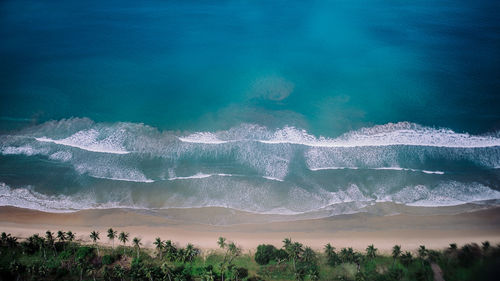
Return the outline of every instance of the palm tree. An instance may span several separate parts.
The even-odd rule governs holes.
[[[418,257],[423,260],[427,255],[427,250],[424,245],[420,245],[419,249],[418,250]]]
[[[301,253],[304,251],[302,247],[304,246],[302,244],[298,242],[294,242],[289,245],[288,249],[285,249],[287,252],[290,259],[292,259],[293,269],[294,267],[294,272],[296,272],[296,262],[300,257]]]
[[[61,242],[63,245],[63,249],[65,249],[65,245],[64,243],[66,239],[66,233],[60,230],[59,230],[57,234],[57,235],[59,242]]]
[[[114,248],[114,240],[117,236],[117,231],[116,231],[111,228],[110,227],[107,231],[107,236],[112,242],[112,248]]]
[[[401,255],[401,263],[405,265],[406,266],[408,266],[411,262],[412,264],[413,257],[411,253],[407,251],[405,253]]]
[[[304,250],[302,257],[302,260],[307,263],[314,263],[316,260],[316,254],[310,247],[306,247]]]
[[[284,245],[283,244],[283,248],[288,249],[292,242],[290,238],[286,238],[282,241]]]
[[[71,232],[73,231],[68,231],[66,232],[67,242],[68,240],[70,245],[71,245],[75,238],[75,233]],[[75,253],[75,247],[72,247],[73,253]]]
[[[56,247],[55,249],[54,239],[55,241],[53,233],[49,230],[47,230],[46,233],[46,241],[49,247],[52,247],[54,251],[54,255],[55,257]]]
[[[334,247],[329,243],[327,243],[324,247],[325,254],[332,253],[330,252],[335,251],[335,247]]]
[[[67,237],[66,238],[66,233],[60,230],[59,230],[57,234],[57,238],[58,238],[60,242],[64,242],[65,241]]]
[[[327,261],[330,266],[334,266],[337,264],[338,260],[338,256],[336,252],[335,251],[335,247],[334,247],[329,243],[325,245],[324,250],[325,253],[327,257]]]
[[[401,246],[399,245],[395,245],[392,249],[393,264],[393,266],[396,260],[401,254]]]
[[[217,243],[221,249],[223,249],[227,246],[226,242],[226,238],[222,237],[219,237],[218,241],[217,242]]]
[[[153,243],[155,246],[156,244],[156,250],[157,250],[160,257],[160,261],[162,258],[162,254],[164,246],[164,242],[162,241],[160,237],[157,237]]]
[[[482,243],[482,247],[483,253],[485,253],[489,250],[490,246],[490,242],[489,241],[485,241],[483,242]]]
[[[75,239],[75,233],[71,232],[73,231],[69,231],[65,234],[67,235],[67,239],[70,243],[71,242]]]
[[[92,231],[89,236],[92,240],[94,243],[98,253],[98,257],[100,255],[99,252],[99,248],[97,244],[97,240],[100,240],[99,233],[100,232]]]
[[[188,243],[184,252],[184,258],[183,256],[184,261],[187,261],[191,262],[194,258],[195,257],[199,254],[199,249],[195,248],[192,243]]]
[[[375,248],[373,244],[372,244],[370,245],[366,248],[367,256],[369,258],[375,258],[377,250],[379,249]]]
[[[132,242],[137,251],[137,259],[139,258],[139,254],[140,246],[142,245],[141,240],[140,238],[134,237]]]
[[[178,250],[172,242],[171,240],[168,240],[164,242],[164,251],[166,255],[166,257],[170,260],[175,260],[176,257],[182,249]]]
[[[10,235],[11,234],[9,234],[6,240],[6,243],[9,248],[13,248],[17,247],[19,243],[17,241],[18,238]]]
[[[224,278],[226,270],[232,268],[232,263],[234,259],[235,258],[241,254],[241,249],[233,242],[226,244],[225,245],[225,237],[222,241],[219,237],[219,243],[220,241],[224,242],[224,243],[219,244],[219,245],[223,244],[225,248],[227,245],[227,249],[224,258],[223,262],[220,264],[222,281],[224,281]]]
[[[44,248],[45,242],[44,238],[39,236],[39,234],[35,234],[28,238],[29,242],[30,240],[37,248],[38,246],[39,251],[43,251],[43,255],[44,259],[46,258],[45,247]]]
[[[126,243],[129,239],[128,240],[129,234],[130,233],[126,233],[122,231],[119,235],[119,239],[123,244],[124,247],[123,250],[125,256],[125,245]]]
[[[424,245],[420,245],[419,249],[418,250],[418,256],[421,260],[422,266],[424,263],[424,259],[427,257],[428,251],[425,247]]]

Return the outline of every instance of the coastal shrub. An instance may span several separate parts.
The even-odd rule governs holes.
[[[368,260],[364,265],[364,271],[366,274],[370,274],[372,275],[376,273],[377,265],[377,263],[373,260]]]
[[[27,254],[32,254],[36,253],[39,249],[39,246],[30,239],[32,237],[30,237],[27,242],[22,242],[21,245],[23,252]]]
[[[370,280],[374,280],[373,278],[369,279],[367,279],[367,278],[363,272],[361,271],[360,271],[356,273],[355,278],[354,280],[357,281],[363,281]]]
[[[115,260],[113,256],[111,255],[104,255],[102,258],[102,264],[105,265],[109,265],[115,262]]]
[[[327,258],[327,262],[326,263],[330,266],[335,266],[341,262],[339,257],[337,253],[335,252],[334,248],[330,246],[325,249],[325,253]]]
[[[440,257],[440,253],[437,251],[433,250],[429,250],[427,255],[429,260],[433,262],[437,262],[438,261]]]
[[[305,261],[301,260],[303,261],[299,261],[296,265],[295,275],[298,279],[302,280],[306,277],[309,277],[309,279],[316,279],[319,275],[319,270],[318,266],[315,262],[311,262]]]
[[[131,267],[138,267],[142,266],[142,260],[140,258],[136,258],[134,257],[131,262]]]
[[[213,266],[210,265],[206,267],[202,266],[198,266],[191,264],[190,271],[190,275],[195,276],[203,276],[206,272],[211,271],[212,268],[213,270]],[[207,267],[211,268],[207,270]]]
[[[345,262],[331,266],[322,266],[328,263],[329,257],[333,256],[334,248],[325,246],[325,255],[321,255],[306,246],[285,238],[286,250],[278,249],[271,245],[260,245],[255,256],[243,255],[235,245],[225,248],[226,254],[211,252],[205,258],[197,257],[198,251],[192,246],[177,249],[178,258],[171,262],[152,257],[143,252],[140,258],[126,259],[120,259],[120,253],[103,249],[104,256],[96,256],[96,247],[83,245],[76,242],[67,245],[66,249],[59,252],[54,251],[52,245],[47,243],[37,244],[40,239],[34,236],[14,246],[15,237],[5,234],[4,242],[0,247],[0,280],[133,280],[138,281],[161,280],[249,280],[308,280],[407,281],[411,280],[432,281],[434,276],[429,262],[434,262],[441,266],[446,281],[487,280],[497,280],[500,275],[500,247],[496,245],[487,245],[467,244],[460,248],[455,247],[442,251],[425,250],[426,255],[421,254],[416,259],[408,252],[398,256],[378,255],[369,259],[350,248],[345,248],[335,254]]]
[[[386,279],[391,280],[402,280],[404,274],[404,270],[401,267],[397,266],[393,266],[392,268],[391,266],[386,274],[388,278]]]
[[[348,248],[342,248],[338,256],[341,262],[344,263],[356,263],[360,262],[363,256],[362,254],[357,252],[353,250],[354,249],[350,247]]]
[[[64,280],[64,277],[67,277],[70,273],[70,272],[67,268],[61,267],[60,267],[56,269],[55,278],[55,280]]]
[[[466,267],[470,266],[473,262],[482,256],[482,252],[480,247],[477,244],[473,243],[471,244],[467,244],[463,246],[460,250],[458,254],[458,258],[461,265]]]
[[[257,250],[255,254],[255,261],[260,265],[265,265],[269,263],[270,261],[275,259],[277,255],[278,250],[272,245],[271,245],[262,244],[257,247]]]
[[[275,256],[274,259],[279,262],[282,261],[286,261],[284,260],[288,259],[288,253],[283,249],[279,249],[275,252]]]
[[[252,276],[246,279],[248,281],[263,281],[265,280],[257,276]]]
[[[355,264],[351,263],[342,263],[339,267],[337,273],[337,279],[342,278],[344,278],[344,280],[354,280],[357,272],[357,267]]]
[[[123,280],[125,276],[125,270],[122,266],[117,264],[113,267],[112,276],[112,277],[116,279]]]
[[[235,271],[236,272],[235,276],[236,274],[237,279],[242,279],[248,277],[248,269],[247,269],[243,267],[237,267]]]
[[[80,246],[76,252],[75,256],[77,260],[89,260],[93,257],[95,256],[95,250],[93,247],[83,246],[81,248]]]
[[[56,248],[56,252],[60,252],[66,249],[65,248],[66,243],[60,242],[55,242],[54,245],[55,250]]]
[[[401,255],[400,260],[403,265],[408,266],[412,263],[413,259],[413,257],[411,253],[407,251],[405,253]]]
[[[413,271],[414,277],[412,278],[413,280],[422,281],[432,281],[433,279],[433,273],[429,265],[428,264],[414,263],[415,265],[415,270]]]
[[[64,250],[66,251],[62,251],[59,255],[59,258],[62,260],[66,260],[71,258],[73,255],[73,253],[69,250]]]
[[[205,260],[207,264],[211,264],[214,265],[219,263],[222,262],[223,258],[222,256],[214,252],[213,252],[209,254],[208,255]]]
[[[293,273],[290,269],[290,265],[289,267],[288,264],[284,263],[282,264],[272,264],[261,266],[258,271],[257,274],[265,279],[273,279],[290,280],[294,279]]]
[[[111,281],[113,278],[113,269],[112,269],[109,267],[104,267],[102,274],[103,279],[106,281]]]

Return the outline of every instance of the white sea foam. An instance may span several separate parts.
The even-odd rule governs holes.
[[[169,181],[178,180],[198,179],[200,179],[207,178],[212,176],[212,174],[197,173],[197,174],[191,176],[177,177],[172,177],[168,179]]]
[[[100,176],[90,175],[90,176],[95,178],[111,180],[122,181],[133,182],[150,183],[155,182],[154,180],[148,179],[140,179],[122,178],[108,177]]]
[[[59,151],[54,153],[49,156],[49,159],[64,162],[70,161],[72,157],[72,153],[65,151]]]
[[[45,154],[49,151],[46,149],[36,149],[29,145],[21,145],[21,146],[14,147],[16,146],[11,146],[3,147],[1,150],[2,154],[7,155],[24,155],[29,156],[36,155]]]
[[[178,137],[181,141],[185,142],[207,144],[221,144],[229,142],[248,141],[256,141],[267,144],[294,144],[315,147],[332,147],[330,148],[343,147],[388,146],[400,145],[417,146],[446,147],[455,148],[479,148],[500,146],[500,138],[493,136],[477,136],[464,133],[457,133],[448,129],[438,129],[421,126],[413,123],[405,122],[391,123],[383,125],[379,125],[369,128],[364,128],[346,133],[336,138],[330,138],[321,136],[317,137],[308,133],[306,130],[288,126],[274,131],[258,126],[245,126],[250,130],[254,130],[258,133],[246,132],[240,130],[232,129],[228,131],[213,132],[198,132],[185,137]]]
[[[394,167],[380,167],[378,168],[370,168],[368,169],[381,170],[390,170],[405,171],[420,172],[428,174],[437,174],[441,175],[445,173],[442,171],[433,171],[417,169],[408,168]]]
[[[333,166],[331,167],[324,167],[308,168],[312,171],[329,170],[338,170],[351,169],[356,170],[360,168],[356,167],[337,167]]]
[[[120,139],[115,135],[105,137],[107,138],[99,139],[100,135],[99,131],[94,129],[80,131],[66,138],[57,140],[45,137],[40,137],[34,138],[40,142],[48,142],[77,148],[93,152],[105,153],[120,154],[126,154],[131,152],[125,150],[120,143]]]
[[[129,202],[125,203],[117,201],[112,201],[104,203],[97,203],[95,197],[92,193],[82,194],[76,194],[71,196],[63,195],[47,195],[34,191],[32,187],[12,188],[4,183],[0,183],[0,206],[11,206],[51,212],[72,212],[85,209],[97,209],[124,208],[141,208],[135,206]]]
[[[111,165],[107,162],[102,162],[98,160],[94,164],[86,163],[79,164],[75,164],[75,169],[78,173],[87,175],[96,178],[122,181],[137,182],[150,183],[155,181],[150,179],[149,179],[140,171],[136,169],[122,166],[118,164]]]
[[[415,169],[410,168],[392,167],[384,167],[370,168],[350,167],[317,167],[315,168],[308,168],[312,171],[331,170],[342,170],[347,169],[356,170],[360,169],[369,170],[388,170],[405,171],[420,172],[428,174],[437,174],[441,175],[446,173],[442,171],[434,171]]]
[[[500,199],[500,192],[478,183],[469,183],[467,184],[454,181],[450,181],[448,182],[443,182],[433,189],[423,185],[409,186],[404,188],[393,194],[383,196],[381,201],[390,201],[404,204],[412,206],[420,206],[427,207],[460,205],[472,202],[496,199]]]
[[[397,167],[379,167],[377,168],[373,168],[371,169],[378,170],[395,170],[399,171],[406,170],[414,170],[412,169],[408,169]]]
[[[270,180],[282,182],[285,180],[282,179],[268,176],[261,176],[264,178]]]
[[[442,171],[435,171],[421,170],[423,173],[432,174],[437,174],[441,175],[445,173]]]
[[[437,129],[425,127],[416,124],[405,122],[395,123],[391,123],[358,130],[347,133],[337,138],[316,137],[309,134],[304,130],[297,129],[293,127],[286,127],[276,131],[271,139],[258,141],[270,144],[278,144],[282,143],[297,144],[314,147],[348,147],[381,146],[406,145],[415,146],[451,147],[460,148],[475,148],[500,146],[500,138],[492,136],[476,136],[465,133],[457,133],[448,129]]]
[[[213,176],[226,177],[230,177],[237,176],[237,175],[222,173],[210,174],[206,174],[199,172],[201,173],[196,173],[195,175],[189,176],[172,176],[167,179],[167,180],[171,181],[178,180],[200,179],[208,178]]]
[[[278,197],[283,199],[283,195],[264,185],[247,187],[249,186],[240,183],[215,181],[189,186],[194,192],[190,192],[188,197],[184,197],[177,194],[172,195],[163,207],[150,209],[222,207],[263,214],[295,215],[321,211],[323,216],[353,213],[359,212],[362,208],[375,202],[374,197],[364,194],[357,185],[353,184],[344,189],[333,192],[329,192],[325,190],[308,190],[295,186],[291,186],[287,193],[286,200],[276,205]],[[140,209],[148,209],[147,204],[136,205],[126,196],[115,196],[116,200],[110,200],[105,203],[97,203],[94,193],[81,193],[69,196],[65,195],[47,195],[36,192],[32,187],[18,188],[11,188],[4,183],[0,183],[0,206],[14,206],[52,212],[70,212],[85,209],[131,208]],[[433,189],[422,185],[410,186],[393,194],[387,194],[377,200],[379,202],[389,201],[414,206],[432,207],[441,206],[449,206],[494,199],[500,199],[500,193],[478,183],[467,185],[456,182],[445,182]],[[226,192],[230,186],[231,192]]]
[[[179,137],[179,139],[183,142],[191,143],[210,144],[220,144],[227,143],[227,141],[224,141],[217,138],[213,133],[207,132],[198,132],[200,133],[196,133],[183,137]]]
[[[257,212],[282,212],[296,213],[313,211],[326,206],[356,202],[369,202],[378,198],[406,204],[454,204],[477,199],[465,196],[467,192],[484,194],[479,199],[495,199],[498,193],[481,190],[461,190],[466,183],[455,184],[462,198],[451,194],[452,188],[436,188],[438,181],[455,177],[454,169],[458,166],[449,162],[471,163],[479,169],[500,168],[500,157],[499,134],[488,136],[476,136],[454,132],[450,130],[429,128],[405,122],[362,129],[348,133],[336,138],[314,136],[305,131],[290,127],[275,130],[256,125],[246,124],[223,131],[188,134],[181,136],[176,132],[162,131],[142,124],[126,123],[107,124],[78,119],[48,122],[11,135],[0,135],[0,153],[5,154],[18,154],[42,158],[42,165],[54,165],[53,161],[43,161],[44,157],[57,161],[66,162],[60,168],[72,167],[81,175],[120,181],[151,183],[156,179],[179,180],[179,182],[158,181],[137,192],[137,196],[144,194],[144,206],[152,201],[148,194],[160,187],[169,187],[165,207],[219,206]],[[367,183],[356,176],[365,169],[382,170],[396,170],[448,176],[407,177],[407,173],[394,173],[394,177],[374,176],[374,181]],[[349,180],[325,181],[325,173],[302,173],[304,168],[314,171],[327,170],[358,169]],[[415,180],[419,181],[414,185],[426,183],[427,192],[412,187],[398,193],[402,186],[409,185]],[[192,168],[201,167],[197,170],[206,172],[192,175],[182,172],[187,167]],[[372,190],[385,185],[390,191],[378,194]],[[23,157],[4,157],[11,161],[26,161]],[[112,185],[127,187],[136,185],[117,182]],[[442,163],[438,170],[427,163]],[[286,178],[291,180],[285,184],[278,183]],[[404,197],[406,191],[416,196]],[[235,170],[235,174],[221,173]],[[334,211],[348,210],[338,207]],[[473,176],[484,177],[479,172]],[[262,177],[270,180],[257,180]]]
[[[372,201],[373,199],[368,196],[365,195],[359,188],[356,184],[351,184],[347,189],[334,192],[329,192],[328,191],[327,196],[329,199],[327,206],[340,203],[355,202],[363,202]]]

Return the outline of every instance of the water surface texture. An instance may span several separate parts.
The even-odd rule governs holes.
[[[418,206],[442,206],[484,202],[496,204],[500,198],[500,26],[500,1],[235,1],[7,1],[0,1],[0,204],[54,211],[119,207],[154,209],[216,206],[267,214],[299,214],[320,211],[328,215],[357,212],[370,204],[386,201]]]

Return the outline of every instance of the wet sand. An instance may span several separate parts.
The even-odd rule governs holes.
[[[435,249],[445,248],[450,243],[462,244],[472,242],[479,242],[487,240],[495,244],[500,242],[500,207],[485,209],[470,207],[466,213],[459,213],[463,208],[452,207],[426,208],[399,206],[379,204],[380,213],[362,213],[317,219],[305,219],[292,221],[282,216],[265,216],[220,208],[178,209],[166,210],[155,213],[146,211],[121,209],[85,210],[72,213],[51,213],[6,206],[0,207],[0,230],[24,238],[34,233],[44,234],[46,230],[56,231],[60,230],[76,232],[77,239],[88,242],[90,230],[98,230],[101,234],[100,244],[111,245],[106,236],[106,231],[110,226],[119,231],[129,232],[132,237],[141,237],[145,247],[151,247],[156,236],[165,240],[169,239],[182,246],[190,242],[203,249],[217,249],[216,239],[221,235],[237,243],[246,251],[255,249],[258,244],[269,243],[280,246],[283,238],[288,237],[319,250],[328,242],[337,248],[352,246],[360,251],[373,243],[381,252],[389,252],[393,245],[400,244],[404,250],[414,250],[420,245]],[[399,214],[387,215],[389,211],[397,210]]]

